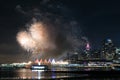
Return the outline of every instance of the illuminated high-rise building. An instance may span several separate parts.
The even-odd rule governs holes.
[[[116,52],[115,57],[113,61],[115,63],[120,63],[120,48],[116,48]]]
[[[86,50],[89,51],[90,49],[90,44],[88,42],[86,45]]]
[[[85,51],[85,53],[87,58],[90,58],[90,45],[88,41],[86,44]]]
[[[101,57],[103,59],[109,60],[113,60],[116,52],[116,48],[113,43],[111,39],[108,39],[104,41],[103,44],[102,48]]]

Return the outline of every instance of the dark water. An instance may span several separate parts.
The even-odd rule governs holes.
[[[6,79],[10,80],[8,79],[21,79],[19,80],[24,79],[32,79],[32,80],[36,79],[40,79],[40,80],[44,79],[46,80],[53,79],[57,80],[55,79],[60,80],[120,80],[120,76],[118,73],[118,76],[115,76],[109,75],[106,77],[105,75],[99,74],[98,75],[94,74],[94,77],[90,77],[92,76],[88,73],[85,73],[75,72],[63,69],[63,71],[62,71],[58,69],[52,69],[52,71],[33,71],[29,69],[19,69],[15,70],[1,70],[0,73],[0,80],[2,79],[6,80]],[[112,74],[111,72],[110,74]]]

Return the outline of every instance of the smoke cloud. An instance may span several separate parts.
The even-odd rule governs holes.
[[[51,37],[50,33],[47,33],[49,32],[45,29],[44,25],[39,22],[34,22],[36,23],[31,24],[31,26],[29,26],[28,31],[22,31],[18,32],[17,36],[17,40],[21,46],[22,47],[29,52],[33,53],[34,54],[43,52],[48,50],[52,50],[55,49],[55,44],[54,44],[52,39],[51,41],[50,35]]]
[[[18,32],[17,36],[17,40],[21,46],[22,47],[26,50],[27,50],[29,54],[31,51],[34,55],[31,56],[34,57],[51,58],[57,58],[61,56],[62,55],[66,54],[66,52],[82,51],[84,46],[85,46],[86,42],[87,41],[82,39],[83,37],[80,25],[72,16],[75,16],[73,15],[69,15],[70,10],[66,7],[60,3],[58,2],[54,2],[54,3],[49,0],[44,0],[42,1],[41,1],[40,5],[38,5],[33,7],[27,6],[22,7],[21,5],[17,5],[16,8],[16,10],[20,12],[24,15],[28,17],[29,17],[29,21],[25,26],[26,30],[20,31]]]

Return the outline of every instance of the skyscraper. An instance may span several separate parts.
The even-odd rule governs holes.
[[[91,57],[90,52],[90,45],[88,41],[86,44],[85,51],[86,57],[89,58]]]
[[[86,50],[89,51],[90,49],[90,44],[88,42],[86,45]]]
[[[114,58],[114,56],[116,52],[116,48],[113,43],[111,39],[106,39],[108,40],[104,40],[103,43],[102,47],[101,58],[104,59],[109,60],[113,60]]]
[[[115,57],[113,61],[115,63],[120,63],[120,48],[116,48],[116,52]]]

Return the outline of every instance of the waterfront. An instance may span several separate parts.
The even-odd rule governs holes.
[[[1,74],[0,77],[0,79],[55,79],[70,78],[74,78],[88,76],[87,74],[81,74],[81,75],[74,73],[70,73],[66,71],[65,72],[59,71],[58,72],[52,71],[36,71],[28,69],[20,69],[16,70],[2,70],[0,74]]]
[[[54,69],[46,71],[40,71],[36,70],[36,71],[28,69],[22,68],[21,69],[9,70],[0,70],[0,79],[5,79],[3,80],[9,79],[7,80],[12,79],[21,79],[19,80],[24,79],[32,79],[32,80],[36,79],[45,80],[55,79],[62,80],[81,80],[79,79],[88,80],[99,80],[97,79],[107,80],[120,79],[119,76],[119,72],[120,74],[119,70],[118,72],[108,71],[104,72],[106,71],[101,72],[103,71],[99,72],[101,71],[82,71],[72,70],[67,68],[65,69],[64,67],[63,71]]]

